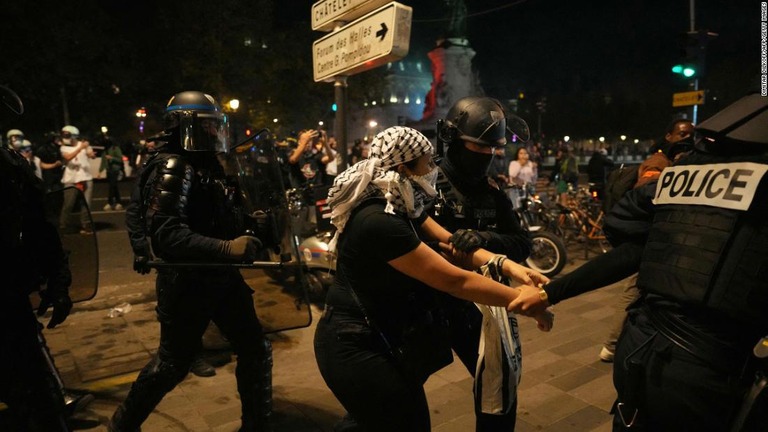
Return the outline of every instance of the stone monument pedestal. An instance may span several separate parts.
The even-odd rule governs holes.
[[[482,96],[483,92],[472,71],[472,59],[476,53],[471,47],[468,40],[464,38],[449,38],[441,43],[427,54],[432,64],[433,77],[432,88],[426,98],[428,103],[434,104],[429,113],[425,112],[425,116],[419,121],[408,125],[419,130],[434,130],[436,121],[444,118],[452,105],[460,99],[469,96]]]

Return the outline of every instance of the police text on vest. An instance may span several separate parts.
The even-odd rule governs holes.
[[[655,196],[653,203],[657,205],[664,204],[704,205],[737,210],[747,210],[752,202],[759,182],[768,169],[768,165],[749,162],[699,165],[687,165],[671,167],[664,169],[657,184]]]

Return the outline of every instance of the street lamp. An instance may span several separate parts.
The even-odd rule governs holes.
[[[240,101],[237,99],[233,99],[229,101],[228,104],[231,110],[235,111],[239,108],[240,104]]]

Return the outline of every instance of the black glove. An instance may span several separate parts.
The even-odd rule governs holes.
[[[490,238],[488,233],[472,230],[459,229],[450,237],[449,242],[458,250],[462,252],[471,252],[479,248],[485,248]]]
[[[233,240],[227,241],[222,241],[219,250],[220,255],[228,259],[243,262],[252,262],[256,260],[259,251],[262,247],[262,243],[258,238],[251,236],[241,236]]]
[[[46,326],[50,330],[66,320],[73,306],[73,304],[68,294],[65,290],[55,290],[47,289],[40,292],[41,301],[37,310],[37,316],[44,316],[49,307],[53,306],[53,310],[51,318]]]
[[[144,255],[138,255],[134,254],[133,270],[142,275],[150,273],[151,267],[148,265],[149,261],[149,257]]]

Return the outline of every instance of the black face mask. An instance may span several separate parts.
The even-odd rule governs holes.
[[[468,149],[462,144],[451,146],[454,151],[451,158],[452,165],[469,178],[478,178],[486,176],[489,167],[493,157],[492,153],[487,154],[475,152]]]

